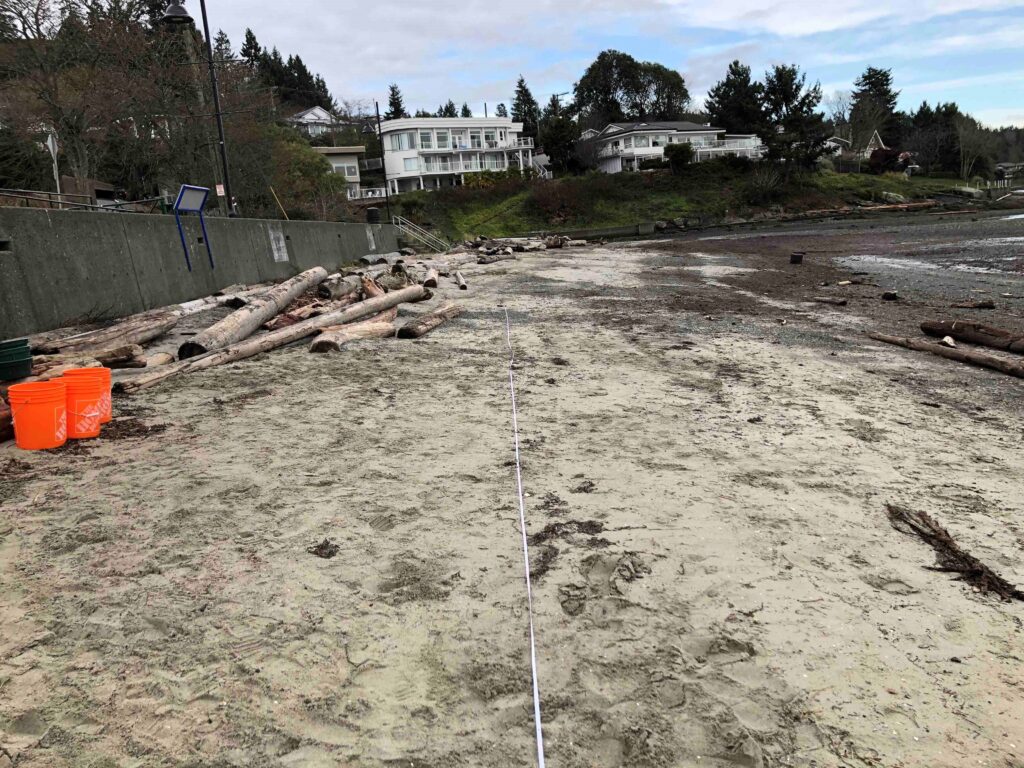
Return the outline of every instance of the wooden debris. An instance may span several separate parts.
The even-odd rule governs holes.
[[[957,320],[959,321],[928,321],[921,323],[921,330],[927,335],[937,337],[950,336],[957,340],[1003,350],[1024,353],[1024,333],[1006,330],[983,324]]]
[[[827,304],[837,306],[845,306],[849,303],[847,299],[824,297],[816,297],[812,299],[813,302]]]
[[[172,353],[163,352],[161,353],[157,353],[146,358],[146,367],[151,368],[172,363],[175,362],[175,357]]]
[[[395,325],[393,321],[364,321],[321,333],[311,343],[309,349],[310,353],[323,353],[341,350],[342,346],[350,341],[362,339],[392,337],[395,332]]]
[[[429,267],[421,284],[425,287],[432,288],[436,288],[438,285],[438,270],[433,267]]]
[[[456,304],[449,302],[430,313],[409,321],[398,330],[398,337],[405,339],[421,337],[448,320],[457,316],[463,312],[463,308]]]
[[[468,285],[464,277],[460,271],[456,271],[454,274],[454,280],[460,290],[468,290]]]
[[[129,344],[115,347],[98,349],[83,353],[69,353],[50,355],[41,355],[33,357],[32,374],[38,376],[55,367],[67,368],[93,361],[107,367],[116,367],[143,355],[143,348],[136,344]]]
[[[45,354],[67,354],[144,343],[164,334],[177,324],[178,318],[171,314],[156,314],[147,316],[136,316],[107,327],[63,338],[48,338],[44,335],[30,338],[30,346],[34,352]]]
[[[973,309],[978,309],[991,310],[996,308],[995,303],[991,300],[983,300],[979,301],[966,301],[952,304],[952,308]]]
[[[178,356],[182,360],[226,347],[249,336],[262,324],[279,313],[301,294],[317,285],[327,277],[327,271],[321,267],[314,267],[268,290],[245,306],[201,332],[179,347]]]
[[[477,263],[482,265],[491,264],[499,261],[508,260],[516,260],[518,257],[513,253],[496,253],[494,254],[483,254],[478,257]]]
[[[343,297],[360,291],[360,282],[357,276],[349,276],[345,277],[336,274],[329,277],[322,282],[317,286],[317,297],[324,299],[339,299]]]
[[[131,392],[150,387],[170,377],[181,373],[192,372],[247,358],[301,339],[316,333],[322,328],[333,325],[345,324],[421,297],[426,290],[421,286],[411,286],[401,290],[373,297],[341,309],[302,321],[294,325],[239,342],[227,347],[161,367],[157,370],[117,382],[115,389],[120,392]]]
[[[898,301],[899,297],[898,293],[894,291],[884,291],[881,297],[883,301]]]
[[[1024,593],[1001,577],[961,547],[939,523],[926,513],[912,510],[893,504],[885,504],[892,527],[903,533],[916,535],[931,546],[935,551],[938,565],[928,569],[960,574],[958,579],[969,583],[983,593],[996,592],[1003,600],[1024,600]]]
[[[935,343],[923,341],[918,339],[898,337],[873,332],[868,334],[870,338],[914,350],[929,352],[944,357],[975,365],[992,369],[1020,378],[1024,378],[1024,363],[972,350],[959,349],[950,349]]]

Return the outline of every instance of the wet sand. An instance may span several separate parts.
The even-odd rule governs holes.
[[[367,340],[334,355],[311,355],[300,345],[177,380],[115,402],[120,426],[115,436],[35,455],[0,446],[0,766],[530,766],[534,759],[525,601],[514,478],[504,308],[511,318],[534,587],[540,685],[550,767],[638,766],[903,766],[1012,766],[1024,763],[1023,603],[1003,603],[940,571],[928,546],[889,525],[886,502],[932,513],[962,545],[1014,584],[1024,585],[1023,381],[868,340],[865,330],[912,334],[919,320],[955,315],[1022,329],[1024,282],[1016,261],[997,261],[994,275],[955,268],[1016,246],[975,243],[1020,236],[1021,221],[931,222],[807,227],[526,254],[519,261],[465,269],[470,291],[440,290],[468,307],[465,314],[419,341]],[[951,311],[949,304],[972,294],[997,301],[995,312]],[[328,560],[306,551],[327,537],[339,550]],[[846,308],[813,303],[821,294],[848,298]],[[837,286],[857,270],[872,284]],[[789,251],[807,250],[804,266],[789,266]],[[900,262],[847,261],[867,255]],[[904,298],[881,302],[889,288]]]

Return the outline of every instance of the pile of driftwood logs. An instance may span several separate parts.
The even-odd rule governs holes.
[[[869,334],[870,338],[914,350],[924,351],[947,358],[995,370],[1024,379],[1024,358],[1018,358],[1008,355],[996,355],[974,349],[958,347],[957,341],[991,348],[1005,352],[1024,354],[1024,332],[1014,332],[974,322],[973,321],[933,321],[921,323],[923,334],[940,339],[937,343],[915,338],[900,337],[873,332]]]

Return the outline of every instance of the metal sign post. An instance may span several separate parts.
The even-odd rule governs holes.
[[[211,268],[215,268],[214,262],[204,219],[203,212],[210,190],[202,187],[186,185],[182,185],[177,198],[173,206],[174,213],[188,269],[191,273],[192,267],[187,242],[179,213],[193,212],[198,214]]]

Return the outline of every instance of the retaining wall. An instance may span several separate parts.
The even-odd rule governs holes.
[[[40,332],[82,321],[114,318],[203,297],[234,283],[253,283],[288,277],[317,265],[332,271],[369,253],[397,250],[396,232],[391,224],[354,224],[247,219],[207,218],[206,225],[215,266],[211,268],[197,217],[182,217],[192,262],[192,272],[187,267],[174,216],[85,211],[66,211],[20,208],[0,208],[0,340]]]

